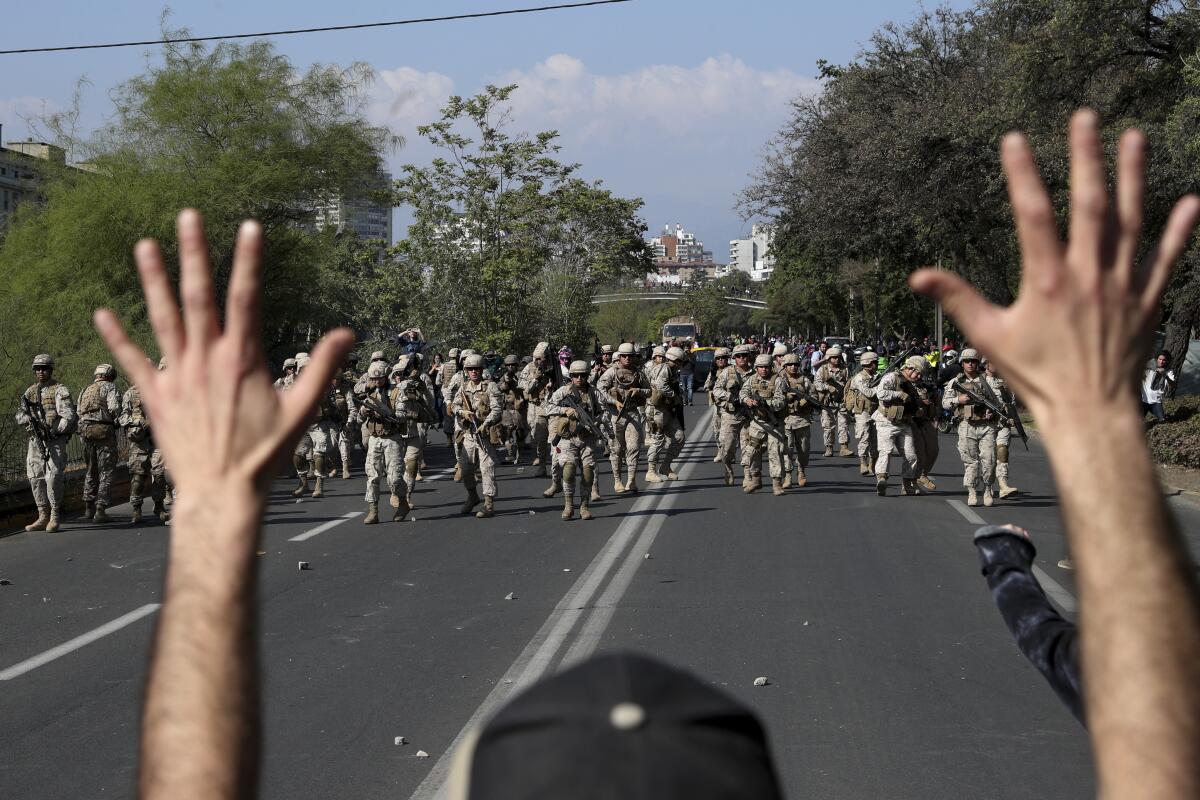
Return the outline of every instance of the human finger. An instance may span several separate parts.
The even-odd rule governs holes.
[[[908,280],[910,287],[915,291],[930,297],[943,306],[944,311],[952,316],[965,337],[986,351],[992,350],[991,344],[995,339],[992,329],[1001,310],[981,296],[976,289],[959,276],[951,272],[925,267],[913,273]]]
[[[1157,309],[1175,263],[1186,248],[1200,216],[1200,196],[1188,195],[1178,201],[1170,214],[1164,233],[1155,247],[1146,257],[1141,275],[1140,298],[1140,310],[1145,316],[1154,313]]]
[[[233,264],[226,305],[226,322],[225,335],[239,343],[239,352],[247,359],[255,359],[262,342],[259,334],[260,316],[262,233],[261,227],[256,221],[247,220],[240,226],[234,252]]]
[[[1070,156],[1070,221],[1068,250],[1073,257],[1070,261],[1075,268],[1085,273],[1094,273],[1100,269],[1108,206],[1104,164],[1104,154],[1100,136],[1098,115],[1090,109],[1079,109],[1072,117],[1069,127],[1068,140]]]
[[[1031,280],[1040,290],[1044,290],[1058,280],[1061,263],[1062,244],[1059,239],[1054,210],[1027,140],[1022,134],[1013,133],[1006,136],[1002,142],[1000,152],[1022,256],[1023,269],[1022,280]]]
[[[201,215],[195,209],[186,209],[179,214],[177,222],[180,262],[180,293],[182,301],[184,323],[188,346],[205,348],[216,337],[218,328],[208,252]]]
[[[157,376],[157,372],[149,362],[143,350],[130,339],[116,315],[109,309],[101,308],[94,311],[93,318],[94,326],[117,362],[133,383],[146,393],[153,394],[153,383]]]
[[[1119,142],[1116,166],[1116,215],[1119,231],[1114,272],[1120,286],[1127,287],[1131,282],[1143,225],[1143,201],[1145,186],[1146,147],[1144,136],[1137,130],[1131,129],[1124,132]]]
[[[291,388],[281,395],[281,416],[285,425],[284,442],[291,442],[296,439],[301,429],[311,423],[312,412],[321,394],[329,388],[332,376],[354,344],[355,336],[348,328],[339,328],[327,333],[312,351],[309,362]]]
[[[184,345],[184,332],[177,302],[168,277],[159,246],[155,241],[147,239],[138,242],[134,250],[135,261],[146,300],[148,317],[161,352],[170,361],[177,359]]]

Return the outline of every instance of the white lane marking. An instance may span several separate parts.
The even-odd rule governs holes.
[[[478,728],[490,715],[513,695],[538,680],[547,670],[578,620],[588,612],[591,599],[638,530],[647,520],[659,518],[655,513],[646,513],[650,507],[674,494],[667,490],[643,495],[636,500],[617,529],[517,658],[452,741],[411,796],[411,800],[444,800],[446,793],[445,783],[456,750],[467,735]],[[703,434],[710,410],[692,432]]]
[[[302,542],[334,528],[349,520],[362,515],[366,512],[360,511],[356,511],[348,512],[340,517],[326,522],[310,530],[296,536],[290,538],[289,541],[298,542]]]
[[[1035,564],[1032,568],[1033,573],[1050,599],[1054,602],[1066,613],[1076,613],[1078,606],[1077,601],[1070,592]],[[947,499],[946,502],[956,509],[962,516],[970,522],[977,524],[987,524],[983,518],[960,500],[952,499]]]
[[[117,631],[157,611],[162,604],[152,603],[143,606],[82,635],[76,637],[47,651],[0,671],[0,681],[10,680],[51,662]]]

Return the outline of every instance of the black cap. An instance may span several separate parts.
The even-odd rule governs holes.
[[[546,798],[650,800],[740,798],[768,800],[782,796],[762,725],[748,708],[690,674],[639,654],[606,652],[538,684],[509,702],[480,732],[471,755],[468,799],[473,800],[530,800]]]

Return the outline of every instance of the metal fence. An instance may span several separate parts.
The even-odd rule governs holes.
[[[0,493],[6,493],[25,486],[27,481],[26,464],[28,437],[26,433],[13,422],[0,429]],[[84,466],[84,448],[82,440],[78,435],[72,435],[67,444],[67,470],[80,469]],[[128,448],[127,438],[123,429],[117,428],[118,463],[126,461]]]

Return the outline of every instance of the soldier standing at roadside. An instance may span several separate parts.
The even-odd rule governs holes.
[[[80,393],[77,404],[80,436],[83,442],[86,468],[83,490],[84,517],[100,525],[109,521],[104,509],[111,505],[111,481],[117,458],[116,425],[121,413],[121,401],[114,382],[116,373],[111,364],[99,364],[94,371],[94,381]]]
[[[30,432],[26,462],[27,474],[38,511],[38,519],[25,527],[27,531],[45,530],[53,533],[59,529],[64,489],[64,475],[67,439],[74,430],[77,418],[68,388],[53,379],[53,359],[47,354],[39,354],[33,359],[32,368],[37,381],[23,393],[21,406],[16,416],[16,422]]]
[[[153,512],[163,522],[167,521],[164,499],[166,490],[165,481],[156,468],[155,461],[157,450],[153,442],[148,417],[140,397],[138,386],[131,386],[123,395],[119,423],[125,431],[128,445],[127,462],[130,475],[130,487],[131,523],[136,524],[142,522],[142,507],[145,489],[149,488],[153,503]]]

